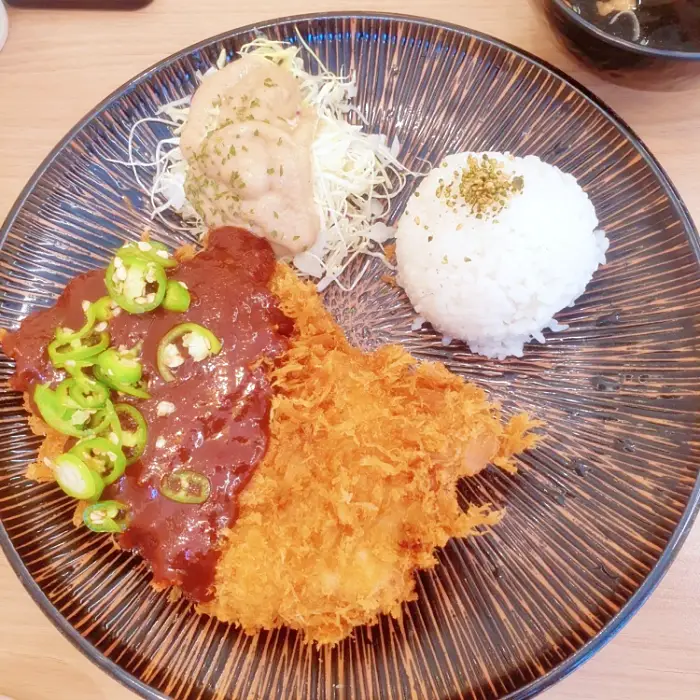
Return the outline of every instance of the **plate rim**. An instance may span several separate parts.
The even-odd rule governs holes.
[[[501,39],[459,24],[409,14],[363,11],[304,13],[263,20],[227,30],[194,43],[157,61],[118,87],[85,114],[56,144],[32,174],[10,209],[0,230],[0,249],[4,243],[21,209],[43,175],[62,151],[90,122],[96,115],[153,73],[194,52],[238,34],[285,24],[323,20],[343,19],[395,21],[445,30],[474,38],[520,56],[561,79],[610,120],[634,146],[657,177],[677,210],[688,236],[688,241],[700,265],[700,236],[683,200],[664,169],[637,134],[617,112],[577,80],[547,61],[526,50]],[[533,697],[568,676],[612,640],[643,605],[667,573],[686,539],[700,510],[700,472],[698,472],[686,506],[661,555],[639,587],[611,619],[587,642],[566,659],[538,678],[504,696],[500,700],[525,700]],[[168,696],[150,686],[107,657],[76,630],[52,603],[28,570],[0,520],[0,546],[13,571],[34,602],[64,637],[88,659],[115,680],[146,700],[169,700]]]

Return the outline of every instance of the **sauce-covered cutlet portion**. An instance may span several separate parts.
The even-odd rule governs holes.
[[[105,489],[101,500],[114,499],[129,506],[129,527],[118,538],[119,546],[140,553],[152,568],[156,585],[177,586],[190,598],[201,601],[211,598],[219,532],[235,523],[237,497],[267,449],[271,388],[260,362],[261,358],[273,359],[283,353],[294,324],[280,312],[277,302],[268,287],[275,268],[275,257],[268,243],[240,229],[226,228],[210,233],[206,250],[180,264],[169,277],[185,284],[192,302],[184,314],[159,309],[145,314],[120,313],[109,321],[108,330],[113,347],[138,348],[150,399],[140,400],[122,396],[119,400],[137,405],[149,428],[144,455],[117,481]],[[36,383],[57,384],[66,374],[53,366],[45,350],[58,326],[80,327],[84,301],[93,302],[106,294],[104,269],[81,275],[69,283],[54,307],[29,315],[16,333],[6,334],[2,347],[17,361],[13,387],[30,395]],[[222,351],[198,361],[186,358],[173,372],[174,380],[165,382],[157,369],[158,343],[174,327],[183,323],[195,323],[205,327],[221,341]],[[203,503],[182,503],[162,495],[163,477],[174,472],[194,472],[209,480],[210,494]],[[63,448],[67,441],[50,432],[49,439]]]

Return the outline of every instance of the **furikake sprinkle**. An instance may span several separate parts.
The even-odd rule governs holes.
[[[441,178],[435,196],[443,200],[447,207],[456,212],[458,208],[469,207],[470,213],[480,219],[496,216],[502,211],[511,196],[521,193],[524,187],[524,178],[520,176],[513,176],[503,171],[503,164],[485,154],[480,158],[468,156],[466,168],[454,171],[452,181],[447,183]]]

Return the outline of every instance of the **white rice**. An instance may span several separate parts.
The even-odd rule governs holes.
[[[446,157],[441,165],[426,176],[410,200],[398,226],[396,241],[398,278],[421,320],[425,319],[446,337],[464,340],[473,352],[500,359],[510,355],[523,356],[523,345],[532,340],[544,342],[543,329],[564,330],[567,326],[557,323],[553,315],[573,303],[583,292],[598,266],[604,264],[608,241],[603,232],[597,230],[598,222],[593,205],[574,177],[532,155],[521,158],[499,153],[487,153],[502,164],[504,172],[523,177],[524,185],[521,193],[511,195],[505,208],[494,217],[477,218],[467,206],[451,210],[435,195],[441,181],[450,182],[454,172],[466,167],[469,154],[481,158],[483,153],[462,153]]]

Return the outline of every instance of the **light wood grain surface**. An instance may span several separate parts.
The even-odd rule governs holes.
[[[314,0],[155,0],[148,8],[130,12],[10,9],[10,37],[0,56],[0,217],[4,217],[32,172],[64,133],[104,96],[141,70],[178,49],[226,29],[282,15],[329,10],[367,10],[412,13],[457,23],[500,37],[545,58],[583,82],[613,107],[638,133],[670,174],[696,221],[700,221],[700,86],[675,94],[623,89],[581,69],[554,40],[531,0],[336,0],[332,3]],[[671,571],[650,600],[611,644],[575,673],[543,695],[549,700],[697,700],[700,696],[700,526],[692,532]],[[0,554],[0,692],[19,700],[125,700],[136,697],[96,668],[61,636],[33,603]]]

